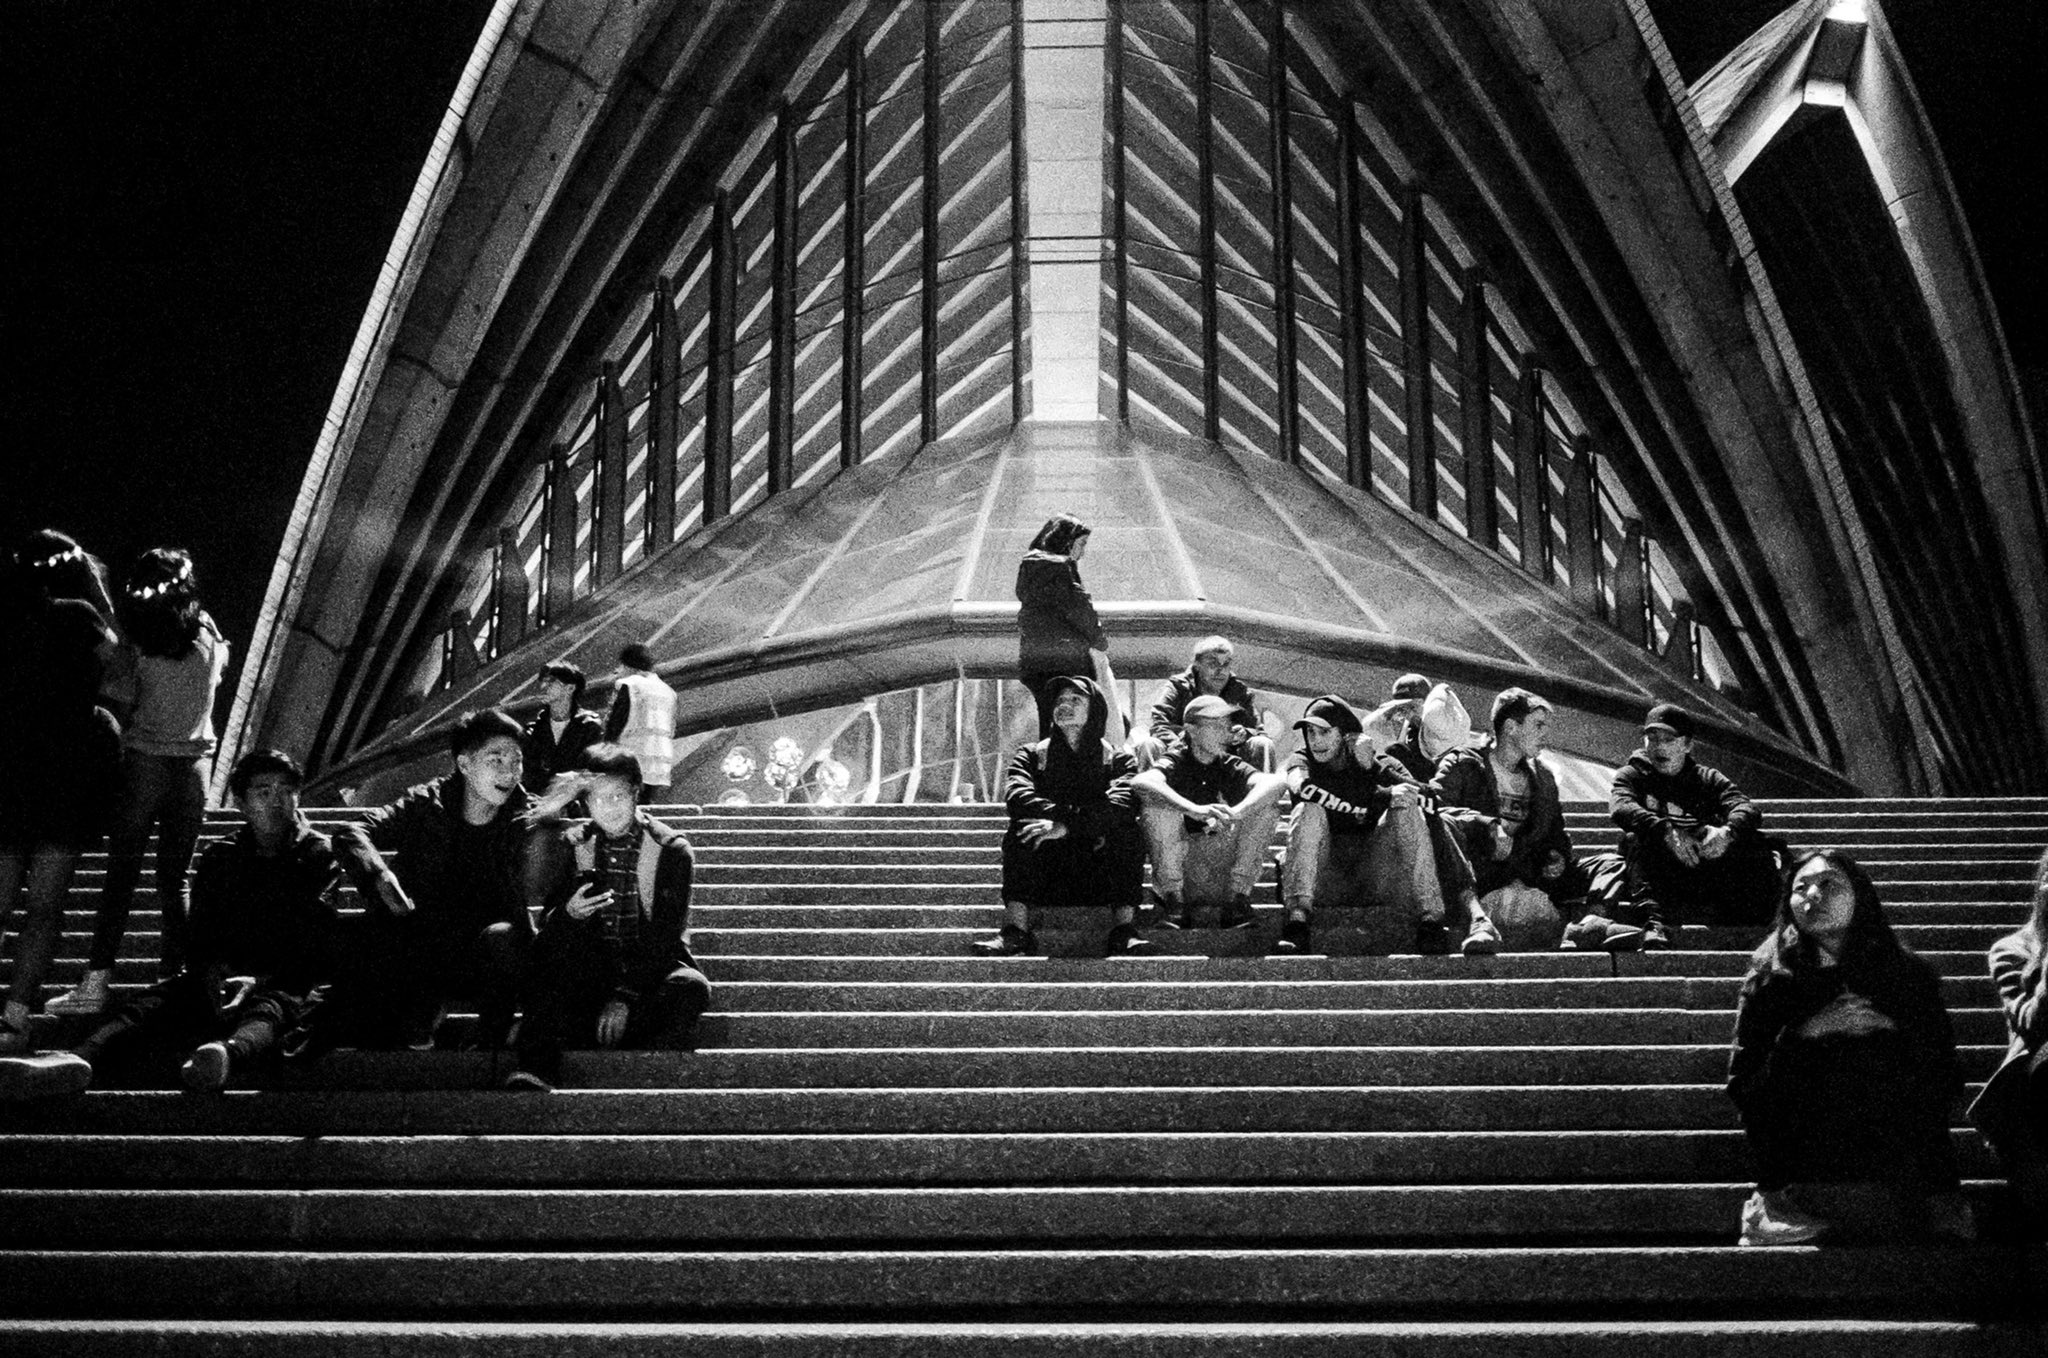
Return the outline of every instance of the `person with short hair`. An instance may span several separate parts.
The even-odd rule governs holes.
[[[580,767],[586,750],[604,739],[604,727],[596,715],[581,706],[587,682],[581,667],[560,660],[541,666],[535,679],[543,705],[526,726],[523,739],[523,784],[532,795],[541,795],[556,774]]]
[[[501,1044],[510,1025],[532,925],[528,909],[534,881],[536,834],[525,815],[533,801],[522,784],[524,731],[509,713],[496,708],[464,713],[450,732],[454,771],[411,789],[342,832],[335,845],[366,906],[351,972],[336,988],[333,1020],[341,1031],[370,1045],[430,1046],[443,1004],[456,996],[475,998],[480,1008],[473,1041],[490,1048]]]
[[[108,1020],[72,1052],[0,1063],[0,1097],[74,1092],[111,1070],[134,1072],[155,1058],[185,1056],[179,1073],[188,1090],[215,1091],[271,1050],[299,1024],[333,975],[341,869],[328,837],[310,828],[298,809],[304,772],[282,751],[267,748],[244,755],[229,774],[229,792],[244,821],[240,831],[208,844],[194,872],[188,950],[181,970],[134,999],[116,1003]]]
[[[1777,849],[1762,831],[1762,813],[1730,778],[1692,756],[1698,719],[1677,704],[1660,703],[1650,708],[1642,728],[1643,744],[1614,776],[1609,813],[1622,832],[1621,853],[1627,864],[1629,898],[1646,947],[1670,946],[1672,927],[1679,924],[1760,924],[1770,916],[1781,889]]]
[[[1141,795],[1142,821],[1164,928],[1189,928],[1193,905],[1221,904],[1220,928],[1247,928],[1255,921],[1250,901],[1261,862],[1270,845],[1285,784],[1279,776],[1262,772],[1228,752],[1235,710],[1225,698],[1205,694],[1190,700],[1182,715],[1184,740],[1165,751],[1157,763],[1135,776],[1131,785]]]
[[[1107,956],[1132,956],[1156,951],[1155,945],[1137,933],[1134,921],[1142,890],[1143,850],[1131,780],[1137,771],[1131,754],[1104,739],[1109,703],[1094,682],[1074,675],[1050,679],[1054,734],[1016,750],[1004,781],[1009,824],[1002,845],[1002,892],[1007,918],[997,938],[976,943],[979,951],[1004,956],[1037,953],[1034,912],[1052,906],[1108,906],[1112,925],[1106,943]]]
[[[670,785],[674,755],[674,741],[678,693],[656,673],[655,661],[649,647],[637,643],[623,647],[619,657],[621,671],[615,685],[613,702],[603,732],[604,741],[621,745],[640,762],[643,801],[662,801]]]
[[[591,1042],[602,1048],[661,1048],[685,1045],[689,1029],[710,1005],[711,986],[688,946],[688,918],[695,857],[688,839],[640,809],[640,764],[633,754],[616,745],[600,744],[587,751],[584,768],[558,776],[542,807],[579,798],[591,819],[544,831],[539,838],[538,894],[543,903],[542,922],[533,946],[517,1043],[518,1066],[504,1084],[510,1089],[549,1091],[557,1081],[564,1047]]]
[[[1539,759],[1547,741],[1553,711],[1551,703],[1526,689],[1513,686],[1497,695],[1491,710],[1492,737],[1479,746],[1450,751],[1440,763],[1435,784],[1445,808],[1463,808],[1473,815],[1458,817],[1487,924],[1485,928],[1499,939],[1498,917],[1503,909],[1518,915],[1547,907],[1562,916],[1565,904],[1584,899],[1585,885],[1565,823],[1555,778]]]
[[[1286,953],[1308,947],[1312,915],[1318,905],[1374,905],[1400,910],[1413,922],[1418,952],[1446,952],[1450,903],[1459,906],[1459,920],[1477,919],[1472,872],[1456,842],[1433,823],[1432,792],[1416,784],[1399,765],[1375,753],[1365,738],[1361,719],[1338,695],[1324,695],[1310,701],[1294,727],[1303,733],[1304,747],[1291,756],[1281,773],[1294,798],[1282,875],[1284,918],[1277,948]],[[1490,934],[1480,930],[1469,935],[1472,953],[1492,951]]]
[[[1234,671],[1235,647],[1228,638],[1214,634],[1195,643],[1188,668],[1170,677],[1166,688],[1152,709],[1149,734],[1135,738],[1132,745],[1141,767],[1149,767],[1171,745],[1183,739],[1181,729],[1186,706],[1198,696],[1214,696],[1223,699],[1232,708],[1231,753],[1263,770],[1271,769],[1274,753],[1271,741],[1262,733],[1258,700]]]
[[[1950,1020],[1935,971],[1896,939],[1868,873],[1847,854],[1825,849],[1800,858],[1779,901],[1773,929],[1754,954],[1740,991],[1726,1088],[1738,1111],[1756,1167],[1756,1191],[1742,1209],[1740,1244],[1804,1244],[1839,1228],[1887,1234],[1974,1234],[1950,1136],[1950,1104],[1963,1087]]]

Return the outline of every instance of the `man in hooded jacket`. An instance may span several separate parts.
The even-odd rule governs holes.
[[[1142,889],[1143,849],[1131,779],[1136,770],[1131,754],[1105,741],[1108,705],[1098,686],[1086,678],[1063,676],[1048,681],[1053,733],[1016,751],[1007,773],[1004,793],[1010,821],[1003,843],[1002,892],[1008,918],[997,938],[977,943],[977,949],[995,956],[1036,953],[1039,944],[1032,929],[1034,911],[1045,906],[1109,906],[1112,912],[1108,955],[1141,955],[1157,949],[1135,931],[1134,920]]]

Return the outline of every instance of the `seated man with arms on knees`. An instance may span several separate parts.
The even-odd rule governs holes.
[[[1221,928],[1246,928],[1254,922],[1250,898],[1279,813],[1279,797],[1286,784],[1277,775],[1262,773],[1228,752],[1235,710],[1224,697],[1205,695],[1190,700],[1183,714],[1184,741],[1167,749],[1155,765],[1134,777],[1132,786],[1140,793],[1144,832],[1165,928],[1189,928],[1190,904],[1222,902]]]
[[[1613,781],[1610,814],[1623,833],[1621,851],[1627,863],[1630,900],[1645,931],[1644,946],[1669,946],[1672,924],[1763,924],[1769,919],[1781,887],[1775,845],[1761,832],[1762,813],[1729,778],[1691,756],[1698,721],[1684,709],[1669,703],[1652,706],[1643,725],[1643,748],[1633,753]]]
[[[1451,751],[1439,766],[1436,785],[1448,819],[1459,820],[1485,914],[1490,919],[1504,908],[1515,913],[1539,903],[1564,915],[1566,905],[1581,902],[1586,894],[1585,872],[1577,865],[1554,777],[1538,759],[1547,739],[1552,709],[1547,701],[1523,688],[1507,688],[1496,697],[1491,712],[1492,739],[1477,747]],[[1499,931],[1491,921],[1486,927],[1499,938]],[[1459,816],[1455,807],[1477,814]]]
[[[564,1046],[594,1041],[600,1047],[670,1047],[682,1045],[688,1029],[709,1005],[711,990],[686,941],[694,858],[688,839],[639,810],[642,771],[634,755],[619,746],[599,744],[586,753],[585,770],[563,775],[549,801],[579,788],[592,820],[541,832],[537,876],[546,909],[531,954],[525,1008],[517,1043],[518,1067],[505,1083],[508,1089],[550,1090],[557,1079]]]
[[[1077,676],[1048,679],[1053,733],[1045,739],[1019,748],[1009,764],[1004,795],[1010,820],[1003,843],[1002,892],[1008,918],[997,938],[976,943],[977,950],[998,956],[1037,952],[1032,911],[1060,905],[1109,906],[1113,917],[1106,948],[1110,957],[1156,952],[1154,945],[1136,933],[1134,919],[1142,888],[1143,857],[1132,778],[1136,768],[1131,754],[1104,741],[1108,703],[1095,683]]]
[[[1457,844],[1433,822],[1429,790],[1413,782],[1399,764],[1375,754],[1363,740],[1359,716],[1335,694],[1312,699],[1295,727],[1304,733],[1305,747],[1289,759],[1282,774],[1295,799],[1282,878],[1286,914],[1278,946],[1284,952],[1307,947],[1310,919],[1316,904],[1384,905],[1404,911],[1414,922],[1418,951],[1434,953],[1446,951],[1447,898],[1473,917],[1465,948],[1468,953],[1493,952],[1498,943],[1476,901],[1471,870]]]
[[[1142,766],[1151,767],[1169,748],[1182,741],[1186,708],[1199,696],[1219,697],[1229,708],[1231,719],[1229,751],[1262,771],[1271,767],[1273,756],[1272,742],[1262,734],[1257,698],[1234,672],[1234,646],[1226,637],[1210,635],[1195,644],[1189,668],[1170,677],[1167,688],[1152,710],[1149,734],[1131,742]]]
[[[341,871],[328,837],[311,829],[299,814],[298,795],[304,776],[297,762],[279,750],[259,750],[237,761],[228,786],[245,823],[240,831],[206,846],[192,882],[187,958],[178,974],[116,1007],[111,1016],[73,1053],[0,1060],[0,1094],[42,1094],[83,1090],[96,1073],[188,1053],[180,1073],[187,1088],[203,1092],[223,1089],[234,1070],[274,1049],[281,1035],[296,1026],[332,973]]]
[[[411,789],[342,833],[335,845],[365,904],[358,947],[320,1024],[322,1043],[343,1040],[375,1045],[429,1046],[444,1001],[459,995],[476,1000],[480,1009],[474,1043],[495,1048],[509,1029],[532,926],[528,907],[536,832],[525,814],[533,801],[522,785],[522,730],[515,719],[499,708],[465,713],[450,735],[456,771]],[[383,855],[396,855],[395,871]]]

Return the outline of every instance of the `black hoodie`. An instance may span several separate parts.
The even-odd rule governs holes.
[[[1761,829],[1761,813],[1733,782],[1717,770],[1701,764],[1688,755],[1680,769],[1670,776],[1657,772],[1644,751],[1636,751],[1617,773],[1612,786],[1610,813],[1617,826],[1640,839],[1659,839],[1672,827],[1685,831],[1722,825],[1739,834]]]
[[[1070,685],[1088,698],[1089,712],[1077,749],[1070,748],[1064,735],[1056,729],[1046,738],[1020,748],[1011,760],[1005,782],[1005,799],[1013,835],[1022,821],[1049,819],[1067,827],[1071,834],[1085,841],[1102,837],[1119,821],[1134,821],[1137,801],[1129,783],[1137,771],[1132,756],[1103,740],[1108,711],[1105,696],[1091,680],[1076,677],[1059,680],[1059,685]]]

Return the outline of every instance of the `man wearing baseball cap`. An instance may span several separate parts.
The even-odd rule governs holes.
[[[1439,953],[1448,950],[1447,903],[1458,905],[1461,919],[1476,906],[1471,868],[1449,835],[1432,834],[1427,790],[1417,785],[1398,764],[1372,753],[1358,715],[1336,694],[1312,699],[1295,725],[1305,745],[1289,759],[1281,773],[1295,799],[1281,881],[1285,915],[1277,949],[1283,953],[1303,950],[1309,945],[1310,921],[1316,905],[1370,905],[1400,910],[1413,922],[1418,952]],[[1489,937],[1481,932],[1475,951],[1488,951]]]
[[[1234,706],[1222,696],[1204,695],[1190,700],[1182,714],[1184,741],[1167,749],[1152,767],[1137,775],[1131,784],[1141,796],[1145,837],[1161,907],[1160,923],[1169,928],[1189,928],[1192,905],[1221,904],[1220,928],[1235,929],[1252,925],[1251,893],[1278,818],[1283,781],[1228,753],[1234,721]]]
[[[1676,704],[1660,703],[1650,708],[1642,728],[1643,744],[1614,777],[1609,813],[1621,830],[1632,906],[1645,930],[1645,947],[1669,946],[1673,924],[1761,924],[1773,915],[1780,886],[1774,841],[1762,833],[1762,813],[1727,776],[1695,760],[1692,753],[1698,723],[1694,715]]]

